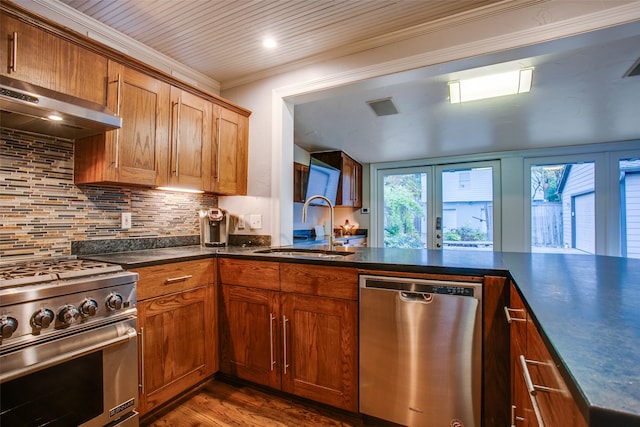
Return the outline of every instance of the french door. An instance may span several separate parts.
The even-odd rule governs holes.
[[[499,194],[500,170],[498,161],[481,162],[386,169],[379,169],[377,173],[376,198],[376,246],[394,248],[500,250],[500,217]]]

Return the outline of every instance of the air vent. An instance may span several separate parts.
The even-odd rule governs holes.
[[[636,76],[640,75],[640,59],[639,57],[629,70],[625,73],[623,77],[627,77]]]
[[[371,108],[377,116],[382,116],[398,114],[398,110],[392,101],[391,97],[387,98],[377,100],[367,101],[367,103]]]

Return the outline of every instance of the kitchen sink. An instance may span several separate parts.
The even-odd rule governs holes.
[[[269,249],[265,249],[256,251],[253,253],[270,254],[274,254],[282,256],[288,256],[321,259],[341,259],[347,256],[355,253],[356,252],[315,249],[305,249],[283,248],[273,248]]]

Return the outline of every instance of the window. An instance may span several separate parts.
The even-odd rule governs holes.
[[[542,165],[533,164],[530,168],[531,202],[531,252],[595,253],[595,162],[590,162]]]

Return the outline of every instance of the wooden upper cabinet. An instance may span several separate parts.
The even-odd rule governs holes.
[[[309,170],[309,166],[301,163],[294,162],[294,178],[293,176],[294,188],[293,201],[295,202],[304,203],[306,196],[306,190],[308,182]]]
[[[58,36],[2,13],[0,30],[4,38],[0,44],[0,74],[46,88],[104,105],[106,101],[107,58],[81,47]]]
[[[205,99],[175,87],[171,87],[171,113],[170,151],[167,186],[201,190],[207,188],[212,175],[210,158],[213,143],[212,134],[212,103]]]
[[[208,190],[219,194],[240,195],[246,195],[247,191],[248,145],[248,117],[217,105],[214,109],[215,125],[215,141],[212,153],[212,160],[211,169],[213,173],[213,179],[209,181]]]
[[[316,158],[340,170],[341,172],[336,201],[336,206],[342,206],[362,208],[362,165],[345,153],[341,151],[333,151],[331,152],[313,153],[312,157]]]
[[[108,106],[122,118],[122,128],[77,141],[75,148],[75,183],[118,183],[145,186],[167,185],[167,172],[169,129],[169,100],[170,86],[164,82],[110,60],[109,65],[108,92]]]

